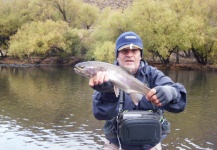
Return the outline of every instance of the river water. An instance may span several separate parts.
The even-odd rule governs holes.
[[[104,136],[102,131],[103,121],[99,121],[94,118],[92,114],[92,101],[91,101],[93,90],[88,87],[88,79],[75,74],[72,67],[51,67],[47,66],[33,67],[16,67],[0,66],[0,150],[47,150],[82,150],[91,149],[93,150],[102,149]],[[165,113],[166,118],[171,122],[171,132],[162,144],[164,150],[186,150],[190,149],[209,150],[213,150],[217,149],[217,109],[217,73],[208,71],[164,71],[165,74],[170,76],[174,81],[182,83],[186,88],[188,92],[188,104],[185,111],[179,114]]]

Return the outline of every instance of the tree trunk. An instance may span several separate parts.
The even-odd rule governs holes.
[[[206,65],[207,63],[207,55],[203,54],[204,53],[200,54],[195,48],[192,48],[192,51],[196,59],[199,64]]]
[[[179,64],[179,49],[177,47],[176,54],[176,64]]]

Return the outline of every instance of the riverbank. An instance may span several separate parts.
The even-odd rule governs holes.
[[[83,61],[85,60],[75,57],[65,58],[53,57],[41,58],[37,57],[25,59],[21,60],[17,58],[5,57],[1,58],[0,59],[0,66],[7,66],[22,67],[46,65],[49,66],[68,66],[72,65],[72,66],[79,62]],[[217,71],[217,65],[202,65],[195,63],[185,63],[165,65],[166,64],[157,63],[149,61],[147,61],[149,64],[159,69],[181,70],[202,70]]]
[[[157,63],[153,63],[149,62],[148,61],[149,65],[151,65],[159,69],[163,69],[176,70],[199,70],[206,71],[204,70],[211,71],[217,71],[217,66],[215,65],[202,65],[195,63],[188,63],[172,64],[168,65]]]
[[[36,57],[24,59],[20,60],[22,59],[16,58],[6,57],[0,58],[0,65],[4,65],[17,66],[29,66],[27,65],[31,66],[46,65],[73,65],[78,62],[82,60],[76,57],[73,56],[68,58],[52,57],[48,57],[44,58]]]

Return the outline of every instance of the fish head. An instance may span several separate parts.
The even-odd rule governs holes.
[[[98,73],[96,72],[103,71],[103,70],[101,67],[97,66],[96,66],[90,62],[86,61],[88,62],[82,62],[75,65],[74,69],[77,74],[90,78],[96,75]]]

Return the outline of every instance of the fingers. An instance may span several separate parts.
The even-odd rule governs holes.
[[[151,100],[152,97],[155,96],[156,92],[156,89],[152,88],[154,89],[152,89],[147,93],[146,98],[149,100]]]
[[[154,88],[150,90],[146,96],[147,101],[148,100],[155,105],[159,107],[162,106],[162,105],[156,94],[156,89]]]
[[[89,86],[93,87],[94,85],[98,85],[108,81],[109,80],[109,76],[108,72],[104,71],[101,71],[97,73],[94,77],[90,78],[89,82]]]

